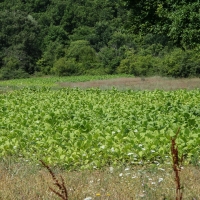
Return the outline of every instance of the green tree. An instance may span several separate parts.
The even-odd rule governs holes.
[[[62,58],[55,62],[53,67],[52,72],[56,74],[63,75],[77,74],[77,75],[82,74],[90,74],[92,70],[96,69],[99,67],[99,63],[98,58],[94,49],[90,46],[88,41],[82,40],[78,40],[70,43],[70,45],[66,52],[65,59]]]
[[[36,62],[36,71],[41,72],[41,73],[46,75],[50,73],[53,66],[56,61],[61,58],[65,56],[65,52],[66,50],[63,44],[60,44],[59,41],[55,40],[57,41],[49,41],[49,43],[46,47],[43,52],[43,54],[40,59]]]
[[[160,75],[160,70],[158,66],[159,60],[160,59],[149,54],[145,55],[136,54],[133,50],[127,50],[126,53],[126,57],[122,60],[121,61],[119,67],[117,68],[117,72],[120,73],[132,74],[136,76],[148,76],[154,74]]]
[[[18,61],[20,63],[20,67],[25,71],[30,74],[34,73],[34,64],[40,55],[41,54],[40,47],[40,42],[38,36],[40,28],[40,27],[37,23],[37,22],[32,16],[27,14],[27,13],[20,11],[4,10],[4,11],[0,13],[1,35],[0,40],[0,48],[3,52],[1,60],[2,59],[3,60],[2,64],[6,66],[5,60],[7,60],[7,57],[15,57]]]
[[[198,1],[190,0],[178,0],[174,1],[168,0],[167,1],[159,0],[154,1],[152,0],[146,0],[142,1],[136,0],[132,1],[128,0],[123,2],[125,2],[128,10],[128,19],[126,24],[130,31],[136,34],[145,35],[149,33],[152,33],[156,35],[160,35],[167,36],[169,40],[173,42],[175,46],[185,49],[190,49],[195,47],[199,44],[200,40],[199,34],[200,26],[200,12],[199,14],[200,5]]]

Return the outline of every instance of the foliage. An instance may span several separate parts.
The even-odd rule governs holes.
[[[44,74],[45,75],[50,74],[50,73],[55,62],[59,60],[61,58],[65,56],[65,52],[66,50],[63,45],[56,41],[52,42],[52,40],[45,49],[42,56],[36,63],[36,71],[38,71]]]
[[[125,58],[121,60],[120,64],[117,68],[117,72],[120,73],[132,74],[136,76],[146,76],[157,75],[175,77],[192,77],[199,76],[200,68],[199,51],[198,49],[185,51],[179,48],[175,48],[170,50],[167,47],[166,49],[160,44],[155,44],[149,45],[145,50],[146,43],[139,51],[127,50],[125,53]]]
[[[0,46],[0,50],[3,52],[1,58],[3,66],[7,68],[7,61],[11,57],[16,60],[19,64],[21,68],[25,71],[30,74],[34,73],[34,67],[33,65],[40,55],[40,47],[39,43],[38,38],[40,27],[32,16],[25,12],[18,10],[4,9],[0,14],[1,28],[0,41],[1,45]]]
[[[84,40],[79,40],[72,42],[66,52],[66,56],[61,58],[57,61],[54,64],[52,71],[53,72],[58,75],[62,75],[83,74],[89,74],[91,69],[96,68],[98,68],[98,60],[95,51],[91,46],[90,48],[89,42]]]
[[[8,68],[2,68],[0,72],[0,80],[6,80],[13,79],[28,78],[30,77],[30,75],[22,69],[21,68],[17,69],[11,70]]]
[[[102,167],[111,164],[133,164],[157,162],[164,162],[168,160],[170,145],[170,138],[173,137],[177,127],[181,127],[181,131],[177,140],[180,154],[184,152],[187,162],[191,161],[193,156],[199,151],[199,132],[200,128],[199,105],[200,92],[198,89],[189,91],[183,90],[179,90],[167,92],[158,90],[152,91],[119,91],[115,89],[109,90],[89,89],[85,90],[81,90],[77,88],[73,89],[52,90],[47,87],[31,87],[15,91],[11,93],[1,94],[0,103],[2,112],[0,112],[1,124],[0,156],[5,158],[7,156],[23,157],[32,161],[36,161],[42,157],[47,163],[62,166],[69,169],[81,168],[81,169]]]
[[[75,59],[72,58],[67,60],[64,56],[63,58],[58,59],[54,64],[52,69],[51,70],[52,74],[54,74],[60,76],[69,76],[74,74],[78,74],[78,70],[77,65]]]
[[[28,78],[30,75],[26,72],[20,67],[20,61],[15,57],[8,57],[4,58],[4,60],[5,65],[0,71],[0,80],[16,79],[23,78]]]
[[[174,49],[173,51],[166,55],[162,61],[162,70],[161,70],[163,75],[171,76],[176,77],[189,77],[196,76],[200,71],[200,61],[199,52],[197,51],[184,51],[180,49]]]
[[[125,59],[121,60],[119,67],[117,68],[117,72],[120,73],[132,74],[136,76],[148,76],[154,74],[160,75],[160,70],[158,64],[158,58],[154,57],[150,54],[146,55],[135,54],[135,53],[129,50],[126,52],[126,56]]]
[[[200,40],[199,33],[199,14],[200,4],[195,1],[188,1],[178,0],[174,1],[148,0],[140,1],[136,0],[132,1],[128,0],[114,0],[110,1],[96,0],[74,1],[70,0],[66,1],[46,0],[41,1],[35,0],[22,1],[18,0],[14,1],[5,0],[0,2],[0,7],[1,11],[0,16],[0,68],[9,68],[8,59],[15,60],[16,65],[15,70],[21,69],[31,75],[38,72],[47,76],[52,73],[60,75],[81,74],[113,74],[118,73],[118,69],[122,68],[123,63],[131,58],[126,56],[128,51],[133,51],[139,66],[130,68],[139,68],[135,71],[125,69],[126,73],[147,74],[153,74],[158,72],[151,63],[158,59],[160,64],[168,62],[165,59],[161,61],[163,57],[171,57],[173,51],[177,56],[175,48],[179,48],[185,50],[188,55],[193,56],[190,63],[195,63],[187,70],[188,74],[184,76],[199,76],[199,70],[195,62],[196,54],[190,52],[198,48]],[[177,69],[171,69],[171,64],[165,64],[163,74],[168,74],[171,76],[183,76],[182,73],[177,73]],[[178,60],[174,64],[173,68],[183,68]],[[85,42],[84,46],[80,50],[75,48]],[[74,52],[80,53],[80,60],[76,60],[77,56]],[[86,51],[85,56],[82,50]],[[146,61],[148,66],[144,66]],[[170,51],[163,51],[167,49]]]
[[[171,1],[169,0],[165,1],[159,0],[154,1],[152,0],[139,1],[135,0],[133,1],[127,0],[129,1],[125,1],[129,10],[129,15],[128,26],[131,27],[131,31],[137,34],[145,35],[149,33],[154,33],[152,34],[167,36],[170,41],[172,41],[175,46],[186,49],[190,49],[196,47],[199,43],[199,11],[198,13],[200,7],[199,2],[187,0],[188,1],[182,0]]]

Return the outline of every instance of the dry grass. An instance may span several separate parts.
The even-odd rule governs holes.
[[[53,169],[54,173],[58,178],[61,174],[64,179],[68,192],[69,200],[83,200],[90,196],[92,200],[130,200],[145,199],[154,200],[175,199],[176,193],[176,189],[174,185],[174,175],[171,165],[165,166],[158,166],[154,165],[152,166],[139,166],[120,168],[108,168],[100,170],[77,172],[69,172]],[[5,163],[0,163],[0,199],[4,200],[36,200],[41,199],[48,200],[59,199],[59,197],[52,192],[48,187],[54,187],[51,175],[46,169],[41,166],[35,166],[27,164],[19,164],[13,163],[9,164]],[[184,199],[193,200],[200,199],[200,186],[199,182],[200,178],[200,167],[189,166],[182,169],[180,176],[182,183],[181,183],[184,187]]]
[[[125,89],[144,90],[148,90],[161,89],[166,90],[187,89],[191,89],[200,88],[200,78],[194,78],[188,79],[190,78],[175,79],[171,78],[155,77],[146,77],[148,78],[140,77],[142,78],[139,77],[135,78],[118,78],[106,80],[92,81],[74,83],[70,82],[60,83],[60,86],[65,87],[72,87],[89,88],[93,87],[94,88],[96,87],[102,89],[107,89],[113,87],[115,87],[119,89]]]

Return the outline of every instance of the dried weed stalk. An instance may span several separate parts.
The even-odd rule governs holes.
[[[44,167],[48,170],[51,175],[52,178],[54,182],[53,184],[59,188],[57,189],[61,192],[59,192],[54,189],[50,187],[49,188],[49,189],[63,200],[68,200],[68,193],[65,185],[64,180],[62,176],[60,176],[61,180],[61,182],[58,181],[60,180],[58,180],[53,172],[48,165],[43,162],[45,161],[40,160],[40,161]]]
[[[172,165],[175,175],[176,191],[176,200],[182,200],[183,193],[182,191],[183,187],[181,186],[180,179],[181,164],[179,163],[182,163],[183,159],[183,157],[180,159],[179,160],[178,149],[176,142],[176,139],[180,131],[180,128],[179,128],[176,133],[175,137],[173,138],[171,138],[171,152],[173,163],[173,167]]]

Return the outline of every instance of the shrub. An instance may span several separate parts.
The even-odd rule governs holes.
[[[163,60],[162,63],[162,74],[166,76],[179,77],[184,77],[199,76],[200,72],[200,57],[198,51],[193,50],[189,50],[185,51],[181,49],[177,48],[165,55]]]
[[[59,59],[54,63],[53,67],[51,71],[52,73],[57,75],[60,76],[67,76],[78,73],[77,69],[77,65],[76,64],[75,59],[72,59],[66,60],[66,58],[64,57]]]
[[[8,68],[2,68],[1,71],[0,79],[3,80],[15,79],[26,78],[30,77],[30,75],[22,69],[21,68],[12,70]]]
[[[155,74],[159,74],[158,65],[158,58],[151,55],[144,55],[136,54],[131,51],[127,51],[126,54],[126,58],[122,60],[121,61],[119,67],[117,68],[117,72],[120,73],[133,74],[136,76],[147,76]]]
[[[95,71],[100,65],[98,58],[94,49],[90,46],[88,41],[83,40],[80,40],[72,42],[71,43],[69,47],[66,51],[66,55],[65,56],[60,58],[54,62],[53,67],[51,71],[53,74],[66,76],[74,74],[72,75],[90,74],[90,71]]]

